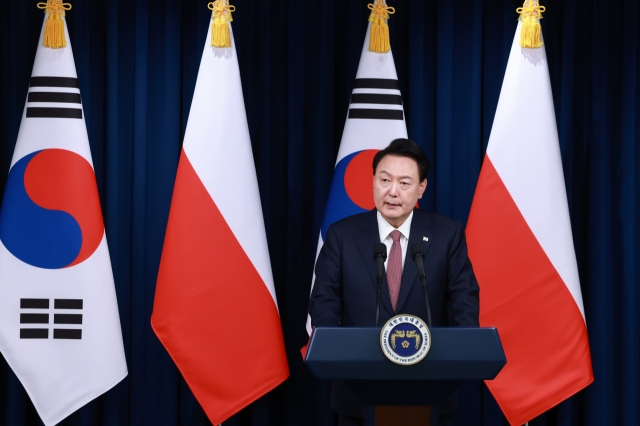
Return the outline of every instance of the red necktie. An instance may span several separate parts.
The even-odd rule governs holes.
[[[393,243],[391,247],[386,272],[390,298],[394,313],[396,312],[400,290],[402,274],[402,249],[400,243],[401,232],[397,230],[393,230],[390,234],[393,240]]]

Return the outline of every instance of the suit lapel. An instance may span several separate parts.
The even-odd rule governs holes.
[[[374,209],[367,215],[359,226],[362,231],[360,235],[356,237],[356,242],[363,262],[369,274],[374,290],[376,286],[376,263],[373,256],[374,247],[380,240],[377,218],[377,210]],[[391,305],[386,278],[386,273],[383,273],[383,279],[381,289],[381,309],[386,308],[389,313],[393,312]]]
[[[373,257],[374,247],[379,241],[379,235],[375,210],[371,213],[366,215],[363,221],[358,225],[361,231],[359,235],[355,236],[356,244],[358,247],[361,257],[366,269],[367,270],[374,285],[376,282],[376,264]]]
[[[408,246],[404,264],[399,298],[397,312],[401,313],[404,304],[411,290],[414,285],[420,285],[420,281],[416,265],[411,256],[411,245],[417,242],[421,244],[426,256],[431,243],[433,235],[433,231],[430,227],[430,223],[429,216],[424,214],[419,214],[418,210],[415,209],[411,225]]]

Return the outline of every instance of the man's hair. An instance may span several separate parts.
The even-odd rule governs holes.
[[[388,155],[411,158],[417,163],[419,174],[420,182],[424,181],[430,168],[430,162],[427,156],[420,146],[412,140],[401,138],[394,140],[384,149],[380,151],[374,156],[373,163],[373,174],[375,175],[378,164],[384,157]]]

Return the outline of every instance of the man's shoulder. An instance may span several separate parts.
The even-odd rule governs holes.
[[[377,227],[376,209],[366,212],[348,216],[333,223],[330,227],[334,229],[334,231],[341,233],[348,232],[352,230],[359,229],[365,229],[371,226]]]
[[[414,220],[421,222],[426,222],[437,227],[452,228],[454,229],[462,225],[460,221],[454,219],[434,211],[417,209],[414,209]]]
[[[377,230],[377,209],[349,216],[335,222],[330,226],[337,234],[342,235],[359,230]],[[462,226],[461,222],[436,212],[428,210],[414,209],[414,215],[412,219],[417,226],[421,226],[428,225],[445,232],[454,230]]]

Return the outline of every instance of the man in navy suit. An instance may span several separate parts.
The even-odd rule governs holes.
[[[415,242],[421,243],[425,254],[424,267],[433,326],[479,326],[479,288],[468,256],[464,230],[461,223],[433,212],[416,209],[417,200],[422,197],[427,185],[426,177],[430,164],[425,152],[413,141],[406,139],[396,139],[386,148],[375,155],[373,163],[373,194],[376,208],[369,212],[348,217],[331,225],[316,263],[314,287],[311,296],[309,310],[313,327],[332,326],[375,326],[376,308],[376,265],[373,254],[375,244],[382,242],[387,246],[388,257],[385,263],[386,274],[383,279],[381,292],[380,325],[397,314],[411,314],[426,320],[425,298],[416,267],[409,249]],[[363,406],[342,382],[334,382],[332,396],[332,408],[339,413],[340,424],[362,424]],[[448,407],[440,407],[441,423],[450,420],[451,403]],[[390,261],[394,272],[387,268]]]

